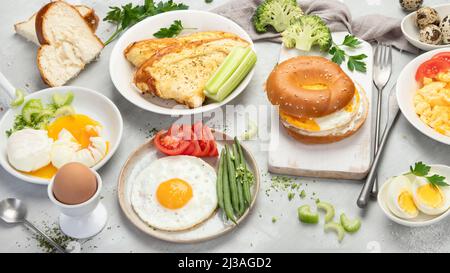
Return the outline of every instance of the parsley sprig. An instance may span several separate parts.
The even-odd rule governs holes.
[[[368,56],[364,54],[354,55],[348,55],[342,47],[347,47],[351,49],[358,48],[362,42],[354,36],[349,34],[345,36],[344,40],[341,44],[337,44],[333,42],[333,44],[328,53],[333,56],[332,61],[340,65],[348,58],[347,62],[347,66],[350,71],[354,71],[365,72],[367,71],[366,64],[363,60]]]
[[[422,162],[416,162],[414,166],[410,166],[410,173],[416,176],[423,177],[425,177],[429,183],[436,187],[438,186],[442,187],[446,186],[450,186],[450,185],[445,182],[445,177],[436,174],[429,176],[428,175],[431,168],[431,167],[427,165]]]
[[[170,38],[175,37],[180,34],[182,30],[187,29],[195,29],[193,28],[185,28],[182,24],[181,20],[176,20],[167,28],[162,28],[157,32],[152,35],[157,38]]]
[[[116,30],[111,36],[105,43],[105,46],[115,39],[124,31],[138,22],[148,17],[156,15],[162,13],[170,11],[179,10],[184,10],[190,8],[186,5],[181,3],[174,3],[173,0],[170,0],[166,2],[162,1],[155,3],[154,0],[145,0],[144,5],[134,5],[131,3],[118,7],[116,6],[110,7],[110,11],[106,14],[108,15],[102,20],[112,23],[116,25]]]

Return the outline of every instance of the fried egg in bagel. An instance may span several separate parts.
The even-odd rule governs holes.
[[[279,64],[272,72],[267,79],[266,88],[268,98],[271,103],[278,106],[281,122],[291,136],[302,142],[309,143],[329,143],[341,140],[355,133],[363,125],[368,113],[368,100],[362,87],[356,86],[347,74],[336,64],[323,57],[315,56],[299,56],[287,60]]]

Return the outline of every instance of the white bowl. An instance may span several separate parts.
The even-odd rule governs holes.
[[[440,142],[450,145],[450,137],[439,133],[420,120],[414,109],[413,98],[419,86],[415,79],[416,72],[419,66],[436,54],[442,52],[450,52],[450,46],[445,48],[439,49],[427,52],[419,56],[414,59],[404,67],[397,80],[396,91],[397,100],[400,108],[403,114],[412,125],[421,132],[431,138]]]
[[[419,40],[419,29],[415,22],[415,16],[416,12],[412,12],[404,17],[401,23],[401,29],[405,37],[411,44],[420,49],[427,51],[442,48],[450,45],[432,45],[424,43]],[[442,5],[430,6],[437,11],[441,19],[447,15],[450,15],[450,4],[440,4]]]
[[[241,83],[226,99],[221,102],[211,102],[205,101],[204,105],[197,108],[189,109],[182,105],[178,104],[172,100],[166,100],[156,97],[148,95],[144,96],[140,94],[138,89],[134,85],[132,81],[135,69],[126,59],[123,53],[125,48],[133,42],[145,39],[154,38],[153,34],[161,28],[170,26],[174,20],[181,20],[183,24],[186,28],[195,28],[195,30],[183,31],[181,35],[194,32],[207,31],[221,31],[233,33],[250,42],[253,49],[254,47],[250,36],[238,25],[232,21],[222,16],[212,13],[204,11],[188,10],[177,11],[169,12],[150,17],[138,23],[132,27],[122,35],[115,45],[110,57],[110,76],[117,90],[128,100],[132,103],[141,108],[156,113],[170,115],[187,115],[200,113],[212,110],[228,103],[240,94],[246,87],[249,83],[254,73],[254,68]]]
[[[401,225],[412,227],[420,227],[430,225],[438,222],[442,220],[450,214],[450,209],[439,215],[427,215],[420,212],[416,218],[410,219],[403,219],[398,217],[391,212],[387,205],[388,191],[388,187],[392,180],[390,179],[384,183],[380,189],[378,196],[378,204],[387,217],[393,221]],[[447,183],[450,179],[450,167],[443,165],[431,165],[430,173],[436,173],[445,176]]]
[[[77,113],[84,114],[101,123],[103,127],[102,135],[109,143],[109,150],[106,156],[91,169],[97,170],[103,166],[114,154],[118,147],[122,136],[123,126],[123,122],[121,114],[113,102],[103,95],[95,91],[86,88],[70,86],[49,88],[29,94],[25,99],[41,99],[43,103],[51,102],[51,98],[54,93],[66,93],[70,91],[74,92],[74,98],[72,105]],[[7,172],[20,179],[31,183],[47,185],[51,180],[31,176],[18,171],[11,166],[7,159],[6,146],[7,138],[5,131],[12,128],[15,116],[20,113],[21,107],[15,109],[11,109],[7,111],[0,121],[0,164]]]

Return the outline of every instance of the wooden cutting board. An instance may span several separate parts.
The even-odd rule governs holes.
[[[365,91],[369,100],[369,113],[364,125],[353,135],[339,142],[328,144],[320,144],[310,145],[301,143],[289,136],[281,124],[278,120],[278,114],[274,106],[271,115],[271,137],[268,163],[270,172],[279,174],[316,177],[324,178],[347,179],[359,180],[364,178],[368,171],[372,157],[372,127],[374,114],[372,110],[374,109],[372,94],[372,86],[373,54],[371,45],[364,40],[360,47],[352,51],[346,51],[353,55],[365,53],[368,56],[366,60],[367,68],[367,73],[351,72],[347,69],[346,63],[342,65],[343,70],[349,75],[356,84],[361,86]],[[326,56],[318,51],[304,52],[294,49],[287,49],[282,45],[279,58],[280,62],[299,55],[317,55]],[[348,33],[343,32],[333,33],[333,40],[340,43]]]

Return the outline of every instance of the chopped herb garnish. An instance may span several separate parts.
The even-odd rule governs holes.
[[[135,6],[131,3],[124,5],[120,7],[112,6],[103,21],[106,21],[116,25],[116,30],[111,36],[105,43],[106,46],[108,44],[118,37],[121,33],[137,23],[148,17],[150,17],[162,13],[170,11],[179,10],[185,10],[189,8],[187,5],[180,3],[176,3],[172,0],[166,2],[162,1],[156,3],[152,0],[145,0],[144,5],[135,5]]]
[[[421,177],[425,177],[430,184],[436,187],[441,186],[439,187],[450,186],[449,184],[445,182],[446,177],[439,175],[436,174],[429,176],[428,175],[431,169],[431,167],[427,165],[422,162],[418,162],[416,163],[415,163],[414,167],[410,166],[410,173],[416,176]]]
[[[340,65],[348,58],[347,65],[348,69],[353,72],[354,71],[365,72],[367,71],[366,64],[363,60],[367,58],[367,55],[363,54],[355,55],[348,55],[342,47],[344,46],[353,49],[359,47],[362,42],[354,36],[349,34],[350,35],[346,35],[342,44],[337,44],[333,42],[333,44],[329,51],[329,54],[332,55],[332,61]]]

